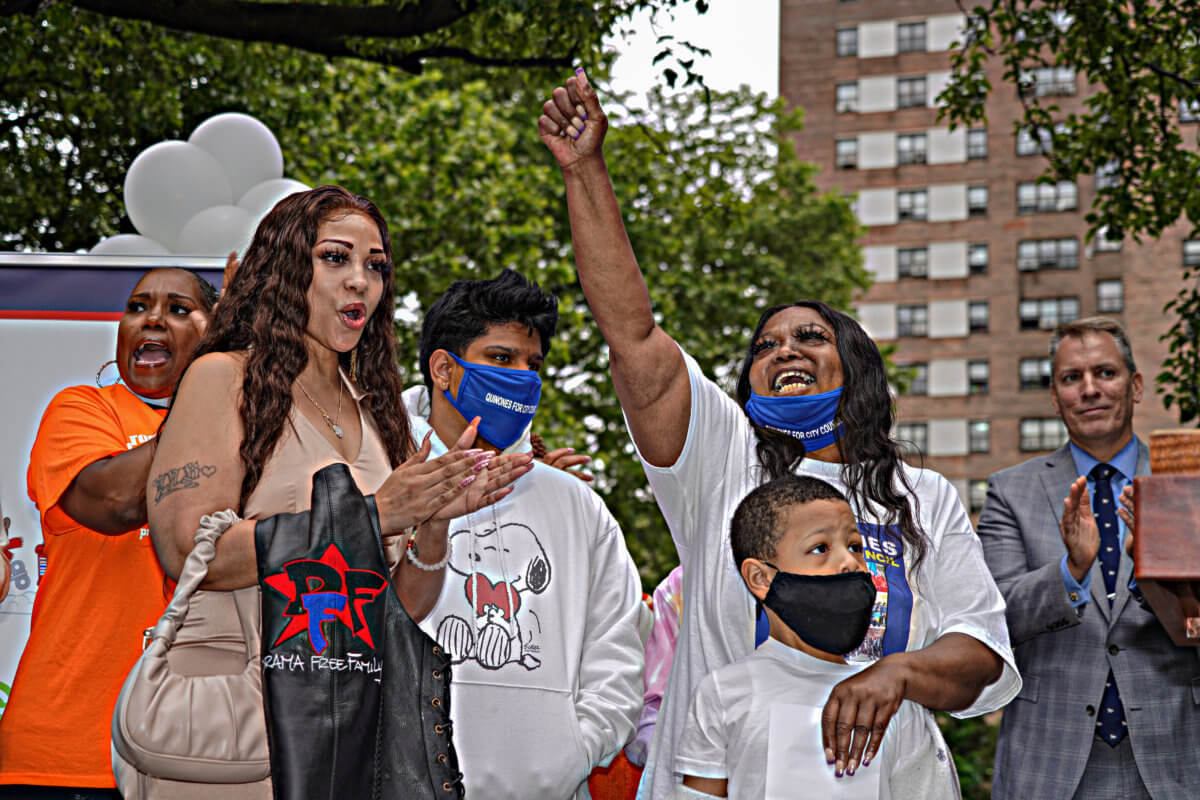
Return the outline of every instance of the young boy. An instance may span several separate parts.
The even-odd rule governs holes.
[[[829,484],[809,476],[786,476],[754,489],[737,507],[731,525],[731,547],[736,565],[750,592],[765,606],[771,635],[753,654],[710,673],[697,687],[675,762],[675,771],[684,776],[675,797],[790,798],[959,798],[957,775],[931,713],[905,700],[890,721],[876,763],[843,773],[827,762],[822,746],[820,718],[824,704],[833,686],[868,666],[846,663],[842,655],[855,649],[865,638],[875,600],[875,587],[864,561],[862,539],[845,496]]]

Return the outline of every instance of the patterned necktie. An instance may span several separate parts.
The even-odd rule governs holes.
[[[1120,540],[1116,504],[1110,480],[1118,472],[1107,463],[1100,463],[1093,468],[1089,476],[1094,480],[1093,503],[1093,512],[1099,531],[1100,548],[1098,557],[1103,575],[1109,607],[1113,605],[1120,562]],[[1097,735],[1114,748],[1125,736],[1127,732],[1124,711],[1111,669],[1107,677],[1097,724]]]

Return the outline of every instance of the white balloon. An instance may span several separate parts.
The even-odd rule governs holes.
[[[251,216],[256,228],[258,223],[280,200],[294,193],[307,190],[311,188],[301,182],[286,178],[277,178],[261,182],[248,190],[236,204],[246,210]]]
[[[205,209],[194,216],[185,224],[173,252],[180,255],[227,256],[231,250],[242,254],[249,243],[254,228],[249,214],[242,208],[232,205],[220,205]]]
[[[158,242],[147,237],[135,234],[120,234],[101,240],[88,251],[92,254],[127,255],[170,255],[168,249]]]
[[[172,249],[184,224],[202,210],[211,206],[232,204],[232,190],[221,166],[212,155],[200,147],[177,140],[168,140],[151,146],[136,156],[127,173],[124,188],[126,211],[139,232]]]
[[[210,153],[221,165],[231,185],[234,200],[238,200],[251,187],[264,181],[282,176],[283,158],[281,149],[275,137],[267,126],[253,117],[240,113],[223,113],[207,119],[194,130],[188,141]]]

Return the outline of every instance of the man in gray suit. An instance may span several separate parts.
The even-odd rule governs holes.
[[[995,760],[993,797],[1001,800],[1175,798],[1200,798],[1200,649],[1175,647],[1143,599],[1132,578],[1130,515],[1128,492],[1133,476],[1150,473],[1148,448],[1132,432],[1132,415],[1144,389],[1125,332],[1115,321],[1096,317],[1061,325],[1051,338],[1052,403],[1068,429],[1070,442],[1052,454],[1032,459],[991,476],[978,530],[990,570],[1007,602],[1007,621],[1024,688],[1004,711]]]

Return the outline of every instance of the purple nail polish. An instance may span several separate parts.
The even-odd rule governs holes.
[[[580,112],[582,120],[586,122],[587,118],[587,114],[585,110],[584,112]]]
[[[834,774],[836,779],[837,778],[842,778],[844,773],[840,770],[835,770]]]
[[[576,76],[577,75],[582,74],[584,71],[584,67],[580,66],[575,69]]]
[[[582,133],[582,129],[572,136],[573,140],[577,140],[579,139]]]

